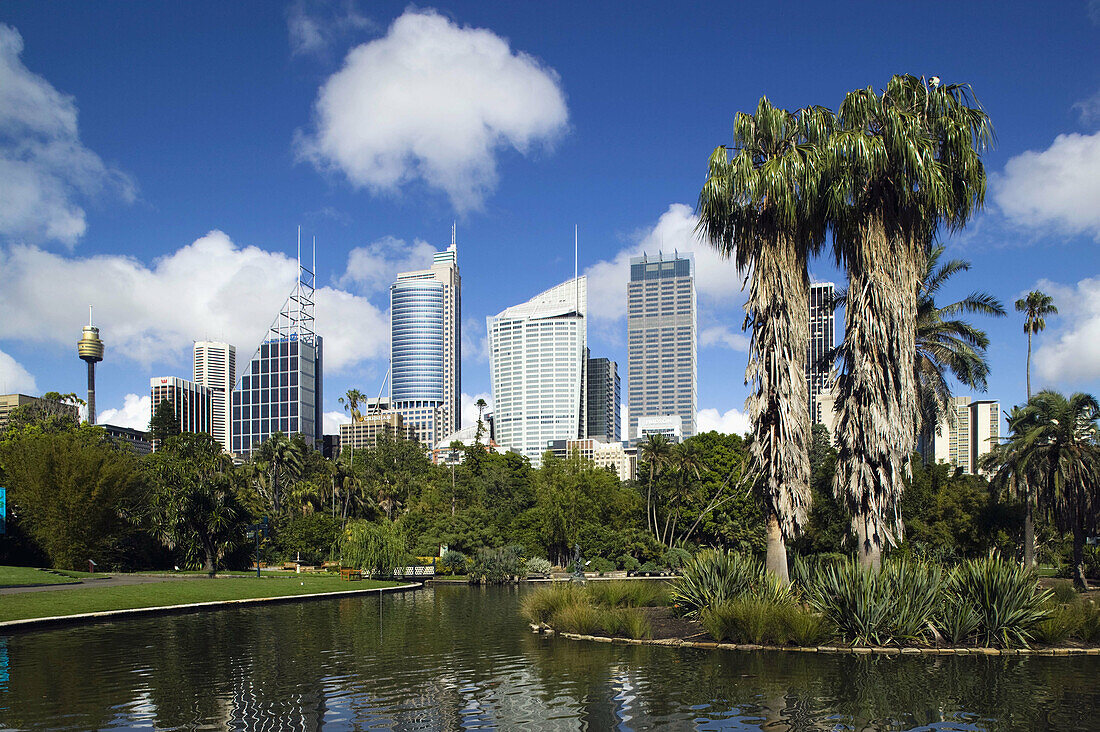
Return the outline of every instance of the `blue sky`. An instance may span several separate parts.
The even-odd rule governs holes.
[[[730,141],[733,115],[754,109],[761,94],[781,106],[837,105],[852,88],[883,85],[896,72],[970,83],[995,124],[998,142],[985,158],[991,181],[986,208],[964,232],[945,238],[949,255],[972,260],[973,270],[955,278],[942,301],[984,288],[1007,304],[1037,285],[1054,295],[1063,312],[1035,342],[1033,382],[1065,390],[1100,391],[1100,0],[1077,2],[675,4],[525,3],[150,3],[9,2],[0,12],[0,391],[84,391],[84,371],[74,349],[91,302],[108,349],[97,380],[99,413],[113,422],[144,426],[150,376],[189,375],[192,339],[229,338],[248,359],[293,282],[296,226],[318,245],[318,329],[326,338],[325,412],[342,412],[336,398],[351,386],[371,394],[380,388],[388,355],[387,284],[395,271],[418,266],[449,241],[452,220],[457,222],[464,314],[464,391],[471,401],[489,391],[483,319],[572,276],[572,226],[580,227],[580,269],[590,274],[592,350],[625,363],[625,260],[641,250],[694,249],[699,266],[701,428],[743,429],[745,355],[739,278],[692,236],[693,210],[711,150]],[[1023,400],[1026,341],[1018,314],[981,322],[992,336],[990,394],[1007,406]],[[843,281],[827,259],[812,264],[815,278]]]

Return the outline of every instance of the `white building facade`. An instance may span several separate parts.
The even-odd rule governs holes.
[[[230,409],[231,394],[236,380],[236,354],[235,347],[227,343],[207,341],[195,341],[194,346],[194,382],[208,388],[211,393],[211,434],[220,442],[227,453],[232,453]]]
[[[547,290],[526,303],[509,308],[487,319],[491,387],[493,399],[496,441],[505,449],[516,451],[530,458],[535,466],[540,464],[543,452],[552,441],[576,439],[584,436],[586,425],[585,407],[587,319],[587,279],[581,276]]]

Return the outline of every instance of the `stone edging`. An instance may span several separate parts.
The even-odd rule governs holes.
[[[248,598],[162,606],[122,609],[70,615],[30,618],[0,622],[0,633],[35,629],[41,626],[87,623],[139,615],[186,613],[250,605],[364,595],[375,593],[395,592],[422,588],[422,582],[391,587],[362,589],[334,592],[278,596],[274,597]]]
[[[563,632],[556,634],[568,639],[620,644],[748,651],[774,651],[858,655],[931,655],[935,656],[952,655],[997,656],[1029,655],[1046,656],[1100,655],[1100,648],[1051,648],[1041,649],[1019,648],[1010,649],[988,648],[946,648],[822,646],[814,647],[771,646],[752,644],[741,644],[687,641],[679,638],[667,639],[632,639],[595,636]]]

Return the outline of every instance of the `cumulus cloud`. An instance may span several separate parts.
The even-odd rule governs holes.
[[[669,206],[653,226],[634,233],[631,237],[631,243],[610,260],[603,260],[586,268],[584,273],[588,278],[588,298],[590,315],[595,319],[616,321],[626,316],[626,288],[630,278],[629,259],[644,253],[656,256],[659,250],[670,256],[674,251],[694,253],[696,288],[699,296],[708,300],[726,302],[745,298],[740,288],[744,277],[730,261],[721,256],[696,236],[695,230],[698,220],[689,205],[677,203]]]
[[[352,49],[342,68],[322,85],[314,109],[314,131],[297,135],[298,154],[321,169],[341,171],[353,185],[376,192],[394,192],[410,181],[420,180],[446,193],[457,210],[477,209],[497,184],[497,154],[509,148],[524,154],[541,145],[549,144],[567,129],[568,111],[558,75],[533,57],[510,48],[508,42],[488,30],[460,26],[433,11],[411,9],[395,20],[385,36]]]
[[[35,379],[24,367],[8,354],[0,350],[0,393],[6,394],[13,393],[24,393],[32,395],[37,395],[37,387]]]
[[[1073,134],[1059,135],[1048,149],[1039,152],[1027,151],[1009,160],[1002,174],[991,179],[995,203],[1010,221],[1024,227],[1050,229],[1070,235],[1088,233],[1100,240],[1100,131],[1091,135]]]
[[[149,429],[151,413],[151,398],[149,394],[141,395],[130,393],[125,396],[122,407],[103,410],[96,415],[98,424],[106,424],[131,428],[144,431]]]
[[[697,433],[716,431],[721,433],[742,435],[750,430],[750,423],[746,415],[733,407],[722,414],[715,408],[705,408],[697,412]]]
[[[464,359],[469,359],[479,363],[488,363],[489,351],[485,320],[477,318],[468,318],[463,321],[462,328],[462,354]]]
[[[238,347],[241,359],[249,358],[297,280],[297,262],[284,254],[236,244],[224,233],[216,230],[148,265],[129,257],[104,255],[85,258],[59,255],[30,245],[15,245],[0,253],[0,269],[4,274],[4,285],[0,290],[0,337],[53,342],[69,348],[83,326],[89,302],[95,306],[95,319],[105,341],[108,360],[123,356],[144,364],[177,361],[190,352],[192,340],[208,337],[228,341]],[[326,287],[316,290],[316,331],[325,337],[325,371],[338,372],[361,361],[387,355],[389,330],[387,315],[364,298],[336,288]]]
[[[339,435],[339,425],[350,423],[351,419],[349,415],[342,411],[323,412],[323,434]]]
[[[704,328],[699,333],[699,347],[718,346],[725,347],[735,351],[747,352],[749,347],[749,338],[742,333],[733,331],[727,326],[718,325]]]
[[[1076,102],[1072,108],[1079,113],[1081,123],[1086,126],[1100,125],[1100,90],[1089,98]]]
[[[29,70],[20,59],[24,46],[22,36],[15,28],[0,23],[0,236],[17,237],[35,240],[55,240],[71,246],[84,234],[87,224],[82,202],[107,194],[117,195],[128,202],[134,199],[134,184],[127,175],[107,166],[96,154],[82,145],[79,138],[76,105],[73,98],[60,92],[45,79]]]
[[[464,392],[461,395],[461,426],[465,427],[471,425],[476,424],[478,416],[478,410],[476,405],[477,399],[484,399],[487,405],[486,409],[484,413],[492,412],[492,407],[493,401],[490,393],[479,393],[471,395]]]
[[[371,19],[363,15],[352,0],[339,3],[316,0],[299,0],[288,7],[287,15],[287,28],[292,55],[303,55],[324,56],[333,45],[350,34],[375,30],[377,26]]]
[[[396,273],[430,268],[436,249],[425,241],[417,239],[410,244],[401,239],[391,236],[386,236],[368,245],[352,249],[348,256],[345,272],[338,282],[342,287],[356,287],[367,294],[386,290],[395,279]]]
[[[1058,315],[1047,320],[1048,328],[1052,332],[1034,353],[1038,374],[1045,382],[1060,384],[1083,384],[1100,378],[1100,277],[1082,279],[1074,287],[1043,280],[1035,287],[1053,296],[1059,311]]]

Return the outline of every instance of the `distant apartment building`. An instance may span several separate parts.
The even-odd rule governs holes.
[[[20,407],[38,405],[47,410],[69,415],[75,420],[79,420],[79,409],[77,405],[50,399],[22,394],[0,395],[0,431],[4,430],[7,425],[11,412]]]
[[[637,424],[640,418],[658,415],[676,415],[680,417],[684,439],[695,434],[697,402],[697,314],[693,256],[674,254],[670,259],[659,253],[656,258],[645,255],[630,259],[630,279],[627,292],[629,439],[640,437]]]
[[[635,479],[637,474],[637,450],[626,448],[622,442],[616,441],[607,441],[597,438],[587,438],[567,441],[565,447],[566,454],[571,454],[575,451],[583,458],[592,460],[596,467],[608,469],[615,473],[620,480],[625,481]]]
[[[448,464],[454,460],[460,462],[464,459],[465,451],[456,451],[451,448],[456,443],[460,443],[464,448],[479,443],[487,453],[504,453],[503,449],[496,443],[491,434],[489,422],[483,418],[482,433],[478,439],[476,423],[464,427],[457,431],[446,436],[436,444],[432,451],[432,461],[436,464]]]
[[[677,443],[682,442],[685,438],[681,415],[651,415],[637,418],[637,438],[634,442],[642,441],[653,435],[661,435],[670,442]]]
[[[212,397],[210,389],[191,381],[177,377],[155,377],[150,380],[151,406],[150,421],[162,402],[167,401],[172,409],[181,432],[204,433],[211,434]],[[159,449],[159,441],[153,439],[153,450]]]
[[[809,338],[805,368],[808,393],[808,402],[811,413],[811,424],[824,424],[832,415],[825,415],[820,411],[819,397],[826,388],[832,364],[826,362],[825,357],[835,346],[835,312],[833,305],[835,294],[835,285],[830,282],[811,283],[809,295]]]
[[[589,357],[587,361],[586,416],[586,437],[601,438],[607,442],[616,442],[620,440],[621,430],[620,408],[621,400],[621,383],[616,362],[605,358],[593,358]]]
[[[498,443],[503,447],[529,457],[534,465],[540,464],[542,453],[553,440],[579,439],[587,428],[586,403],[587,278],[581,276],[551,288],[525,303],[511,307],[487,319],[490,373],[494,410],[494,429]]]
[[[227,453],[232,453],[230,407],[231,395],[236,379],[236,348],[228,343],[208,341],[195,341],[194,346],[194,382],[210,389],[212,406],[211,419],[211,433]]]
[[[426,270],[399,273],[391,287],[391,366],[390,397],[393,409],[401,413],[407,423],[413,426],[426,444],[430,445],[461,427],[461,280],[457,263],[457,250],[454,241],[447,250],[435,253],[432,266]]]
[[[148,432],[126,427],[106,424],[101,424],[108,437],[120,444],[125,445],[137,455],[145,455],[151,453],[153,448],[151,436]]]
[[[384,435],[394,438],[417,440],[416,428],[405,422],[402,414],[395,411],[388,411],[363,415],[362,419],[339,425],[339,440],[340,450],[370,448],[376,446],[380,438]]]
[[[970,397],[964,396],[951,399],[951,409],[955,419],[953,427],[946,415],[941,421],[928,439],[921,439],[918,448],[925,462],[946,462],[968,474],[987,474],[978,467],[981,457],[988,453],[1000,440],[1001,411],[999,402],[992,400],[978,400],[972,401]]]

